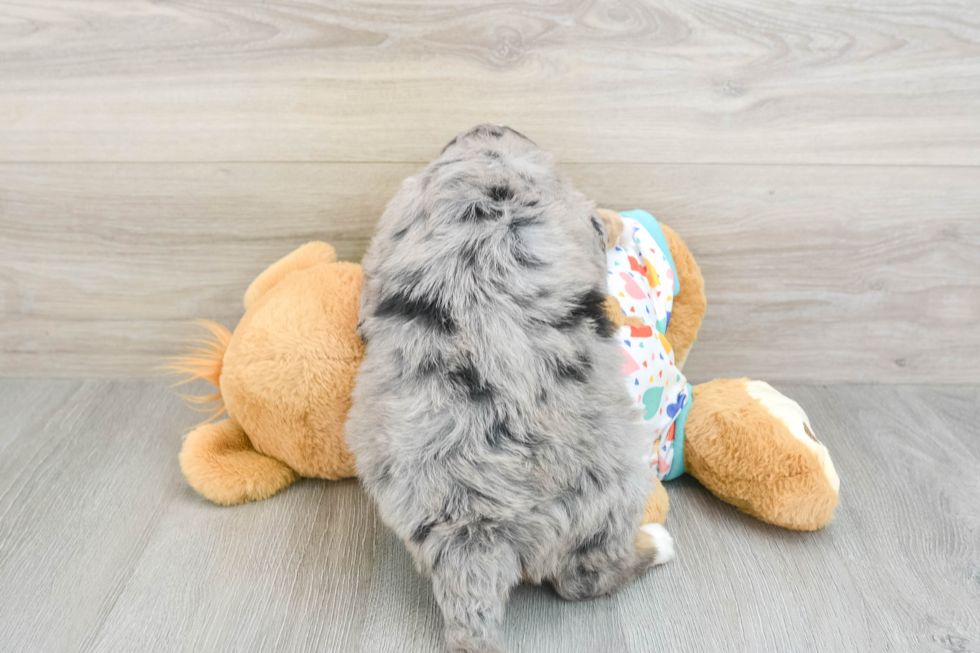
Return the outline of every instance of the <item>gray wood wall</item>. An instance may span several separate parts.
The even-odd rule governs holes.
[[[686,371],[696,381],[733,374],[797,382],[978,382],[980,373],[980,5],[972,0],[882,3],[866,1],[794,3],[741,0],[670,2],[409,2],[382,0],[362,5],[321,0],[209,0],[29,3],[0,1],[0,376],[147,376],[194,331],[185,322],[203,316],[235,325],[246,285],[266,265],[310,238],[327,239],[349,260],[362,255],[377,218],[402,179],[431,159],[454,133],[480,122],[509,123],[555,153],[572,179],[599,203],[616,209],[645,208],[682,233],[703,266],[709,300],[708,315]]]

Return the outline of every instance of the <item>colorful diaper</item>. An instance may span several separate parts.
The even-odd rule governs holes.
[[[621,344],[629,392],[641,410],[649,445],[644,459],[661,480],[668,480],[683,474],[683,448],[684,424],[691,401],[691,386],[674,364],[673,350],[665,335],[670,319],[673,299],[680,289],[675,266],[662,230],[653,216],[642,210],[622,213],[624,228],[619,241],[607,254],[608,278],[608,292],[619,301],[621,309],[627,317],[641,317],[643,326],[624,326],[615,334]]]

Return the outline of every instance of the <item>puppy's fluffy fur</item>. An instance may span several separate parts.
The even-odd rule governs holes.
[[[509,590],[522,579],[551,582],[561,596],[576,601],[612,592],[670,555],[669,535],[638,530],[651,478],[639,451],[642,441],[620,369],[621,355],[605,312],[607,227],[590,203],[557,174],[551,156],[509,127],[481,126],[454,138],[435,162],[406,181],[386,209],[365,259],[359,330],[368,350],[358,375],[346,432],[364,486],[377,502],[383,519],[405,542],[421,571],[432,575],[435,596],[444,614],[448,646],[455,651],[498,651],[498,629]]]

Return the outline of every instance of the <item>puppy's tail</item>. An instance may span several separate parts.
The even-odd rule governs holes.
[[[502,650],[498,635],[509,590],[521,580],[521,566],[517,555],[498,529],[484,524],[462,525],[432,549],[437,550],[432,573],[434,594],[444,616],[447,647],[452,653],[496,653]]]

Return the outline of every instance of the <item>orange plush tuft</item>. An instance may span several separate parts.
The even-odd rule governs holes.
[[[223,326],[210,320],[198,320],[193,323],[209,331],[213,338],[196,341],[201,345],[183,356],[172,358],[168,364],[160,369],[187,376],[176,384],[175,387],[200,379],[220,388],[220,379],[225,351],[233,335]],[[219,388],[219,392],[208,395],[180,395],[196,411],[214,413],[202,423],[210,423],[224,414],[226,410]],[[196,407],[217,401],[217,405],[205,408]]]

